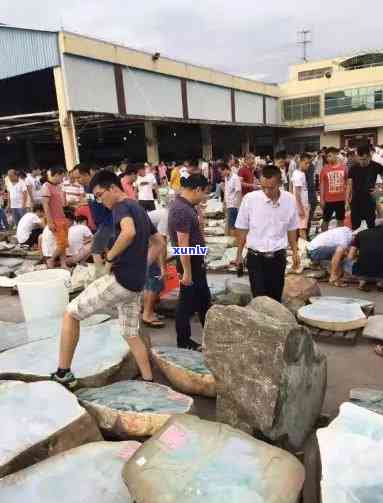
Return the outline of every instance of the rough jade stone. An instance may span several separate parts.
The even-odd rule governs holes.
[[[352,303],[352,304],[329,302],[324,302],[320,301],[303,307],[298,310],[298,319],[308,325],[320,328],[324,330],[328,330],[336,332],[348,331],[364,327],[367,323],[367,319],[365,315],[358,304]]]

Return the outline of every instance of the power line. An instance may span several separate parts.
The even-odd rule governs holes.
[[[311,33],[311,30],[305,29],[297,32],[298,38],[297,45],[303,46],[302,47],[302,58],[304,62],[308,62],[307,55],[307,46],[312,43],[312,41],[310,37]]]

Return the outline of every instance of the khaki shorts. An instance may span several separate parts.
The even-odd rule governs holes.
[[[120,325],[124,339],[128,339],[139,335],[139,325],[141,305],[141,292],[134,292],[125,288],[118,283],[113,274],[107,274],[92,283],[75,299],[68,305],[67,312],[75,319],[81,321],[96,313],[112,307],[116,307],[118,311]]]

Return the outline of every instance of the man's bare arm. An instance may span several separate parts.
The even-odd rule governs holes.
[[[148,256],[148,265],[150,265],[158,259],[160,263],[162,272],[163,264],[164,251],[166,257],[166,246],[164,237],[158,232],[151,236],[149,245]]]
[[[237,257],[236,261],[238,265],[242,263],[242,259],[243,251],[246,241],[247,235],[249,231],[247,230],[240,229],[236,229],[238,248],[237,253]]]
[[[190,285],[192,282],[191,257],[187,255],[181,255],[180,258],[183,269],[183,276],[181,282],[185,285]],[[179,247],[188,247],[190,242],[190,234],[186,233],[177,232],[177,238]]]
[[[125,250],[131,243],[136,235],[136,231],[134,221],[131,217],[125,217],[120,221],[120,225],[121,231],[114,244],[112,248],[108,251],[107,256],[107,261],[112,261],[125,251]]]

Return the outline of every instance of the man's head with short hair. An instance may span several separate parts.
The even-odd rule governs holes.
[[[277,151],[274,157],[274,163],[277,167],[281,169],[282,168],[285,166],[286,160],[287,158],[286,151]]]
[[[231,169],[228,163],[222,161],[218,163],[217,166],[223,177],[227,177],[230,176],[231,172]]]
[[[75,165],[72,171],[73,176],[76,181],[77,182],[81,184],[79,185],[85,186],[89,185],[90,182],[92,177],[91,166],[88,164],[84,163],[80,163],[80,164]]]
[[[90,189],[93,193],[97,201],[110,209],[117,203],[121,201],[125,197],[119,177],[114,173],[108,170],[104,169],[97,172],[91,180],[90,185]]]
[[[137,175],[141,177],[145,176],[146,172],[146,167],[141,165],[137,167]]]
[[[75,212],[73,208],[71,207],[66,207],[65,206],[64,211],[65,218],[72,222],[74,221],[75,217]]]
[[[42,218],[44,215],[44,209],[42,204],[40,203],[34,203],[32,211],[40,218]]]
[[[299,160],[299,167],[302,171],[306,171],[309,169],[311,162],[312,158],[310,154],[306,152],[305,152],[301,154]]]
[[[279,167],[274,165],[265,165],[262,170],[260,181],[261,187],[264,193],[269,199],[274,200],[278,199],[280,191],[281,181],[281,172]]]
[[[331,165],[334,165],[338,163],[338,157],[339,151],[337,148],[333,147],[329,147],[327,150],[326,157],[327,162]]]
[[[65,171],[63,167],[59,165],[55,165],[48,170],[48,181],[53,184],[58,185],[62,183],[64,177]]]
[[[358,163],[359,163],[361,167],[365,167],[368,166],[371,161],[372,156],[370,144],[365,144],[367,145],[362,145],[357,147],[356,159]]]
[[[208,180],[201,174],[192,174],[187,177],[181,177],[181,195],[187,199],[191,204],[196,205],[200,203],[207,198]]]

